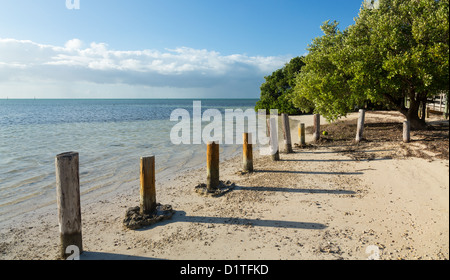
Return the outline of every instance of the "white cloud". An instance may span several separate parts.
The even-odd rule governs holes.
[[[79,39],[71,39],[63,46],[45,45],[26,40],[4,39],[0,38],[0,85],[8,81],[18,81],[29,82],[39,80],[51,81],[55,83],[64,83],[121,84],[134,86],[157,87],[186,88],[217,88],[231,86],[238,88],[240,83],[247,88],[252,87],[258,92],[264,76],[283,66],[291,58],[278,56],[268,57],[247,56],[242,54],[224,55],[214,51],[184,47],[173,49],[167,49],[162,52],[154,50],[120,51],[110,49],[106,43],[92,43],[87,46]]]
[[[83,44],[81,40],[74,38],[76,39],[68,40],[70,41],[66,42],[65,47],[66,49],[73,50],[81,49],[81,48]]]

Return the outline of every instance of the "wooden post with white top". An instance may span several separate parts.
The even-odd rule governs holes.
[[[365,117],[365,111],[364,109],[360,109],[359,112],[359,116],[357,124],[357,129],[356,140],[355,138],[356,143],[360,143],[360,142],[363,138],[364,129]]]
[[[403,124],[403,142],[405,143],[409,143],[410,141],[410,122],[408,121],[404,121]]]
[[[269,118],[268,120],[267,118],[267,124],[269,133],[270,141],[270,148],[273,162],[274,161],[279,161],[280,159],[278,143],[278,136],[277,123],[277,119],[273,118]]]
[[[285,147],[285,153],[293,153],[291,136],[289,119],[289,115],[284,113],[281,115],[282,119],[283,131],[284,135]]]

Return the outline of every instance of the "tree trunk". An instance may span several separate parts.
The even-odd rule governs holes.
[[[427,103],[426,99],[422,101],[421,114],[422,117],[421,118],[425,123],[426,121],[426,115],[427,107]]]
[[[418,116],[420,105],[420,101],[416,98],[410,98],[410,105],[408,110],[407,110],[405,115],[411,126],[411,130],[423,130],[427,128],[425,120],[425,114],[422,115],[422,119]]]

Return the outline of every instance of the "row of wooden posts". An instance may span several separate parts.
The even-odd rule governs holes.
[[[77,246],[79,253],[83,252],[82,239],[81,213],[80,194],[79,165],[79,154],[75,152],[70,152],[57,155],[55,160],[56,174],[56,181],[58,212],[58,217],[60,233],[60,254],[63,259],[71,254],[66,248]],[[156,200],[155,177],[155,156],[140,158],[140,208],[141,214],[150,214],[155,211],[157,204]],[[219,177],[219,144],[213,142],[207,143],[207,190],[212,191],[220,185]],[[243,170],[247,172],[253,172],[253,151],[251,134],[243,133]],[[292,146],[288,115],[283,114],[282,119],[286,153],[292,153]],[[276,119],[271,118],[267,120],[269,134],[271,143],[277,143],[278,134],[275,126]],[[362,139],[364,124],[364,110],[361,110],[359,116],[356,140],[358,143]],[[320,115],[314,115],[314,141],[320,140]],[[305,124],[301,123],[298,127],[299,131],[299,141],[302,146],[306,144],[305,139]],[[404,141],[409,143],[409,122],[404,122]],[[271,158],[276,161],[280,159],[277,146],[276,151]]]
[[[69,152],[57,155],[55,159],[58,214],[58,218],[60,234],[60,257],[65,259],[73,253],[69,248],[75,247],[79,253],[83,253],[80,193],[79,166],[79,154],[76,152]],[[141,214],[152,214],[156,210],[157,204],[156,199],[155,176],[155,156],[140,158],[140,210]]]
[[[365,110],[361,109],[360,111],[359,109],[359,114],[357,124],[357,130],[355,140],[356,143],[360,143],[362,141],[364,133],[365,114]],[[314,128],[313,141],[318,141],[320,138],[320,115],[315,113],[314,118]],[[411,141],[410,134],[410,122],[406,120],[403,123],[403,142],[408,143]],[[304,125],[299,123],[299,136],[301,130],[304,130]],[[302,139],[304,139],[304,136],[301,136]],[[301,142],[302,145],[304,145],[304,142]],[[300,128],[301,125],[303,125],[303,127]]]

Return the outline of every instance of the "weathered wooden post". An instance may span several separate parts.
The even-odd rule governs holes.
[[[425,115],[423,113],[424,111],[423,102],[421,101],[420,100],[418,111],[418,115],[419,119],[423,119],[421,118]]]
[[[140,215],[155,213],[157,205],[156,200],[155,175],[155,156],[151,156],[149,157],[141,157],[140,162]]]
[[[299,142],[301,146],[305,146],[306,145],[305,134],[305,124],[303,123],[299,123],[298,127],[299,141]]]
[[[405,143],[409,143],[410,141],[410,122],[408,121],[404,121],[403,124],[403,142]]]
[[[364,131],[365,114],[365,110],[364,109],[360,109],[359,112],[359,116],[357,126],[356,143],[358,143],[362,140]]]
[[[269,118],[267,121],[269,128],[270,143],[272,159],[274,161],[278,161],[280,160],[278,142],[278,140],[277,119],[273,118]]]
[[[220,183],[219,176],[219,145],[214,142],[208,142],[207,145],[207,189],[210,193],[211,192],[215,191],[218,187]]]
[[[253,159],[252,140],[252,134],[246,133],[244,133],[243,136],[243,171],[249,172],[253,172]]]
[[[285,147],[285,152],[287,153],[291,153],[293,152],[292,145],[291,134],[290,130],[289,115],[284,113],[281,115],[282,119],[283,131],[284,135]]]
[[[444,114],[444,118],[447,119],[448,119],[449,114],[448,103],[448,98],[446,95],[445,99],[445,103]]]
[[[314,126],[313,141],[318,142],[320,138],[320,114],[314,114]]]
[[[58,206],[58,217],[60,236],[60,256],[65,259],[71,255],[71,251],[67,252],[68,247],[75,246],[80,254],[83,252],[82,241],[81,207],[80,198],[79,165],[79,154],[75,152],[70,152],[57,155],[55,159],[56,175],[57,204]]]
[[[163,205],[156,202],[156,179],[155,181],[156,173],[155,156],[140,157],[140,206],[128,208],[126,212],[125,217],[122,223],[127,228],[133,230],[139,229],[171,218],[175,211],[173,210],[171,205]]]

